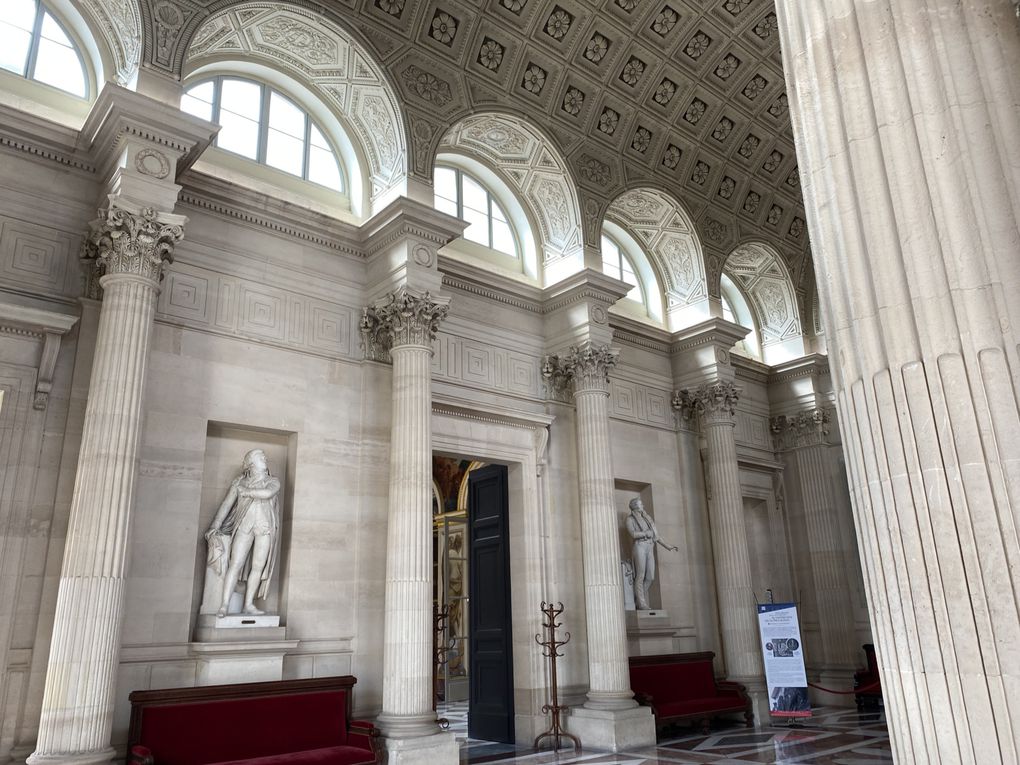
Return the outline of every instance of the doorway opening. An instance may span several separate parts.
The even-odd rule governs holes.
[[[433,455],[433,539],[435,638],[434,691],[438,715],[446,718],[459,738],[506,743],[514,743],[514,712],[510,562],[508,469],[504,466],[468,459]]]

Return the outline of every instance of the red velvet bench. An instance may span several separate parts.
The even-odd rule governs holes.
[[[714,653],[710,652],[629,657],[631,686],[638,702],[652,707],[658,729],[677,722],[696,721],[707,734],[712,719],[727,714],[742,713],[748,728],[754,724],[751,701],[743,684],[715,680],[713,665]]]
[[[357,680],[351,676],[132,692],[129,698],[132,706],[129,735],[128,765],[349,765],[377,762],[376,729],[368,722],[351,721],[352,689]]]

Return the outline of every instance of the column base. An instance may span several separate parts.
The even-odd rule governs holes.
[[[824,669],[819,674],[817,684],[826,688],[839,691],[852,691],[854,686],[854,669]],[[851,693],[831,693],[814,688],[810,688],[810,698],[813,706],[831,706],[851,708],[856,706],[856,696]]]
[[[415,715],[388,715],[384,712],[378,716],[375,723],[382,734],[387,740],[411,740],[429,738],[438,734],[440,730],[435,712],[430,712],[425,714]]]
[[[385,762],[389,765],[460,765],[460,747],[454,734],[449,732],[441,732],[431,735],[406,738],[384,738]]]
[[[111,747],[97,752],[65,754],[38,754],[34,753],[26,759],[27,765],[109,765],[116,755],[115,750]]]
[[[655,720],[650,707],[639,706],[623,710],[602,710],[583,707],[571,709],[566,721],[567,731],[579,738],[582,746],[586,750],[605,750],[614,752],[650,746],[656,743]]]

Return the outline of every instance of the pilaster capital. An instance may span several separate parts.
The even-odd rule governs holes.
[[[705,384],[694,390],[684,389],[673,394],[672,405],[686,420],[699,416],[704,424],[733,424],[741,390],[733,382],[723,381]]]
[[[100,280],[103,276],[121,274],[137,275],[157,283],[162,279],[164,264],[173,261],[174,247],[183,237],[185,216],[159,212],[151,207],[141,207],[111,194],[107,209],[99,211],[99,217],[89,224],[89,231],[84,238],[81,254],[86,270],[86,297],[100,298]]]
[[[617,363],[618,351],[606,345],[589,342],[584,342],[578,345],[572,346],[563,354],[548,355],[543,359],[542,374],[546,381],[551,397],[567,401],[569,394],[598,393],[609,395],[609,373]]]
[[[771,418],[770,424],[775,450],[781,452],[803,447],[825,445],[829,443],[830,424],[833,418],[829,409],[817,408],[789,415],[784,415]]]
[[[392,292],[388,297],[374,305],[365,307],[360,324],[362,347],[368,360],[389,361],[390,350],[404,346],[423,346],[431,349],[441,323],[449,314],[449,298],[434,297],[427,291],[421,293],[404,288]]]

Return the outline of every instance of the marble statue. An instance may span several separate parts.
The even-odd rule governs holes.
[[[254,598],[264,599],[267,595],[277,556],[280,534],[280,514],[279,503],[280,481],[269,473],[266,456],[261,449],[253,449],[246,454],[242,462],[242,472],[232,482],[205,536],[208,543],[207,567],[218,577],[222,578],[223,586],[217,617],[223,617],[229,612],[231,598],[239,581],[246,582],[242,613],[250,615],[260,615],[265,613],[254,606]]]
[[[633,540],[632,554],[634,575],[634,592],[636,608],[640,610],[649,610],[648,591],[655,577],[655,548],[657,544],[670,551],[676,551],[678,547],[668,545],[660,539],[654,522],[645,510],[641,499],[637,497],[629,502],[630,513],[626,521],[626,527]]]

